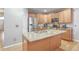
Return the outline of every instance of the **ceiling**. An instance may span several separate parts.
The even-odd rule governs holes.
[[[61,11],[65,9],[68,9],[66,8],[30,8],[29,7],[28,12],[33,13],[49,13],[54,12],[55,13]]]

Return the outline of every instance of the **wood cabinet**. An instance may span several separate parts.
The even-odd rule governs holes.
[[[58,47],[59,49],[59,47],[61,44],[61,35],[62,34],[58,35],[55,36],[50,39],[50,44],[49,42],[50,46],[50,50],[56,50]]]
[[[71,17],[72,13],[72,10],[70,9],[66,9],[66,10],[59,12],[59,22],[62,23],[71,23],[72,21],[72,15]]]
[[[58,49],[61,44],[61,35],[62,34],[58,35],[46,38],[39,40],[31,42],[28,41],[27,45],[26,43],[27,46],[24,45],[23,47],[26,47],[28,47],[26,48],[28,49],[24,48],[24,50],[33,51],[53,51],[57,49]]]
[[[70,9],[66,9],[62,11],[55,13],[50,13],[51,17],[51,19],[54,18],[59,18],[59,22],[62,23],[71,23],[72,21],[72,9],[68,8]]]
[[[45,17],[48,17],[43,14],[37,14],[38,24],[45,24],[46,23],[45,18],[48,19]]]
[[[65,40],[72,41],[72,29],[68,29],[67,31],[66,29],[66,32],[62,34],[62,39]]]
[[[51,19],[52,19],[50,14],[47,14],[47,23],[51,23]]]
[[[29,14],[30,16],[35,17],[38,19],[37,22],[39,24],[51,23],[52,18],[59,18],[59,22],[62,23],[71,23],[72,21],[72,9],[68,8],[70,9],[66,9],[62,11],[55,13],[43,14],[37,13],[39,14]]]
[[[62,11],[60,12],[59,13],[59,21],[60,23],[64,23],[64,12]]]
[[[51,23],[51,15],[49,14],[29,14],[29,16],[34,17],[37,19],[37,23],[40,24]]]
[[[42,40],[31,42],[28,43],[28,51],[44,51],[49,50],[49,39],[44,39]]]
[[[23,45],[23,50],[26,51],[54,51],[58,49],[59,49],[59,48],[61,44],[61,40],[73,41],[72,40],[72,29],[67,29],[65,30],[66,32],[53,36],[39,40],[30,42],[29,40],[28,42],[26,38],[24,38]]]
[[[50,13],[51,17],[52,18],[50,19],[55,18],[55,13]]]
[[[28,16],[31,17],[35,17],[36,19],[36,14],[32,13],[29,13]]]
[[[59,18],[59,13],[55,13],[54,16],[54,18]]]
[[[66,9],[68,10],[63,11],[64,15],[64,22],[67,23],[71,23],[72,21],[72,15],[71,17],[72,13],[72,10],[70,9]]]
[[[59,48],[61,44],[61,40],[73,41],[72,40],[72,29],[69,29],[65,30],[66,32],[53,36],[39,40],[30,42],[31,41],[25,41],[27,42],[23,41],[23,50],[26,51],[54,51],[58,49],[59,49]],[[26,39],[25,38],[25,40],[26,40]]]
[[[51,15],[49,14],[41,14],[39,15],[40,17],[39,22],[40,24],[51,23]],[[40,21],[41,21],[41,22],[40,23]]]

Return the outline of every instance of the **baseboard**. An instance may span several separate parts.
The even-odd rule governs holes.
[[[79,42],[79,40],[74,40],[72,41]]]
[[[23,42],[18,42],[20,43],[16,43],[8,46],[2,47],[5,48],[9,48],[15,46],[23,44],[21,43]]]

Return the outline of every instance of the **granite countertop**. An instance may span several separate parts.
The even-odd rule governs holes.
[[[49,37],[53,36],[66,32],[65,30],[48,30],[45,32],[40,33],[38,32],[39,33],[33,32],[23,32],[23,36],[26,37],[27,40],[30,41],[34,41],[43,39]]]

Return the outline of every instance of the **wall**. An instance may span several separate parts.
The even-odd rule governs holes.
[[[67,27],[69,27],[73,28],[73,40],[77,42],[79,42],[79,8],[74,8],[73,11],[73,18],[72,19],[73,23],[71,24],[67,24]]]
[[[28,31],[28,9],[26,9],[24,10],[24,14],[23,25],[23,33],[27,33]]]
[[[3,31],[4,29],[4,19],[0,19],[0,31]]]
[[[4,22],[4,37],[5,35],[4,40],[4,46],[8,46],[22,41],[22,35],[23,21],[25,13],[24,15],[24,9],[22,8],[5,8],[4,13],[5,17]],[[15,26],[18,25],[18,27]]]
[[[74,41],[75,41],[79,42],[79,8],[75,8],[73,12],[73,33]]]

